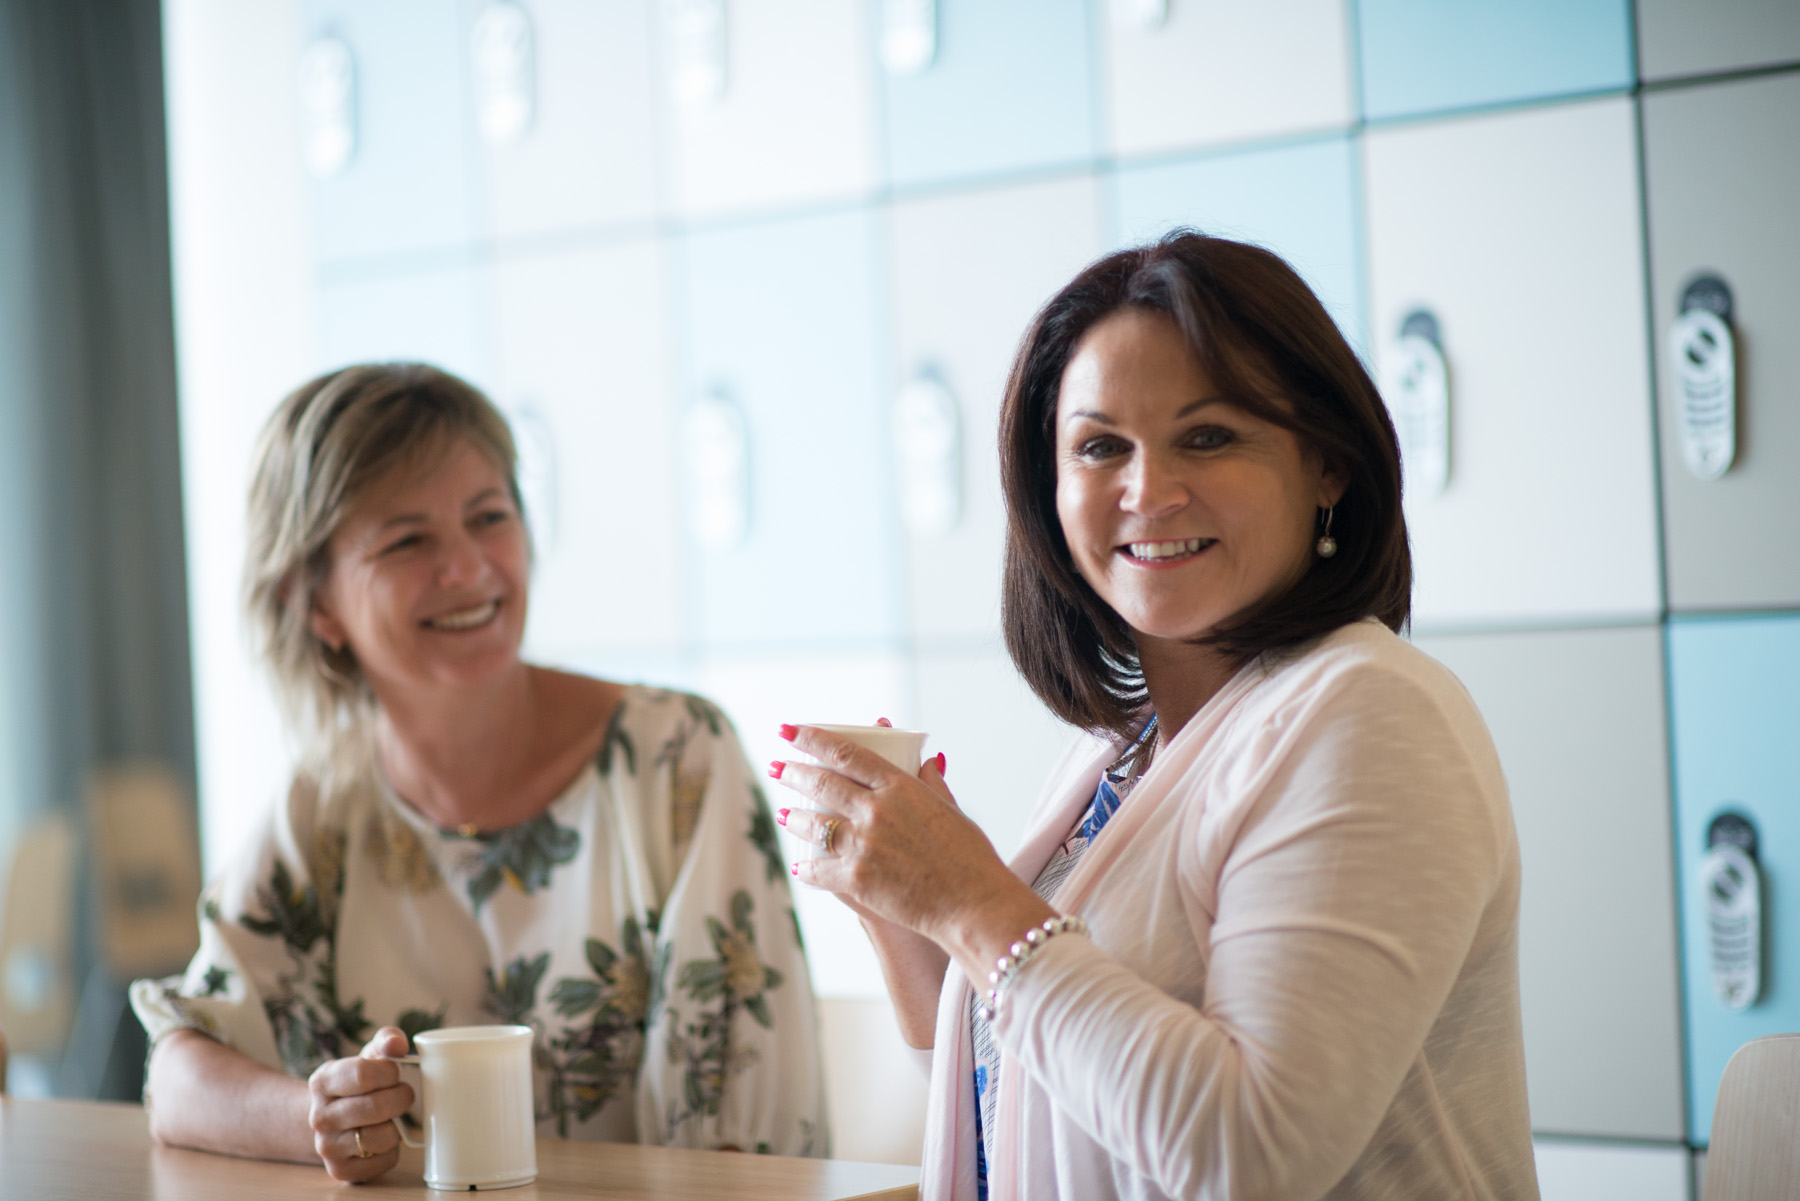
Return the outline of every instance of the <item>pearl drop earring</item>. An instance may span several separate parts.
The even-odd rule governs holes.
[[[1337,541],[1330,534],[1334,505],[1326,508],[1323,531],[1315,544],[1316,555],[1321,558],[1331,558],[1337,553],[1338,547]]]

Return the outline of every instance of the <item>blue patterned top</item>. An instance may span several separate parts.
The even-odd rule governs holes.
[[[1044,900],[1051,901],[1084,853],[1115,814],[1140,777],[1141,756],[1136,752],[1155,736],[1156,722],[1154,715],[1120,758],[1102,774],[1091,802],[1069,837],[1055,850],[1031,887]],[[970,1008],[971,1036],[975,1062],[974,1083],[977,1105],[977,1182],[980,1201],[986,1201],[988,1194],[987,1165],[992,1154],[992,1134],[997,1107],[1000,1049],[989,1024],[977,1015],[984,991],[978,986]]]

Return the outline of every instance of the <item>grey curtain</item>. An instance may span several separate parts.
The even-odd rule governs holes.
[[[160,12],[157,0],[0,0],[0,814],[0,833],[48,806],[78,809],[87,773],[107,761],[153,758],[168,764],[193,792],[194,757],[173,333]],[[112,1064],[80,1063],[64,1078],[72,1091],[136,1096],[129,1053]],[[80,962],[92,960],[85,935]]]

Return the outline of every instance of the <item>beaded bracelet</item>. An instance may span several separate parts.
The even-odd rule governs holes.
[[[996,1015],[1002,991],[1051,937],[1064,932],[1088,934],[1088,924],[1079,916],[1058,916],[1045,921],[1027,931],[1022,941],[1011,943],[1008,954],[997,959],[995,970],[989,972],[988,979],[991,986],[984,1003],[977,1010],[977,1015],[982,1021],[991,1023]]]

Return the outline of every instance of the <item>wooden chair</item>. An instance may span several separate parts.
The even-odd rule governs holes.
[[[59,1068],[57,1090],[64,1095],[125,1100],[140,1096],[145,1052],[143,1031],[128,1009],[127,991],[131,980],[180,972],[197,947],[196,905],[201,887],[199,858],[190,805],[183,787],[166,766],[147,761],[117,764],[95,771],[87,789],[88,844],[98,940],[96,960],[82,989],[72,1034]]]
[[[101,950],[105,965],[117,982],[181,971],[198,946],[196,907],[201,887],[200,865],[190,806],[183,788],[168,769],[154,762],[116,765],[93,773],[87,798]]]
[[[1704,1201],[1787,1201],[1800,1196],[1800,1034],[1781,1034],[1756,1039],[1737,1049],[1723,1073],[1715,1106],[1704,1183]]]
[[[13,1051],[21,1055],[60,1055],[73,1013],[72,947],[75,903],[74,877],[77,836],[72,822],[61,813],[52,813],[31,824],[16,841],[9,861],[0,871],[0,1026],[10,1033]]]

